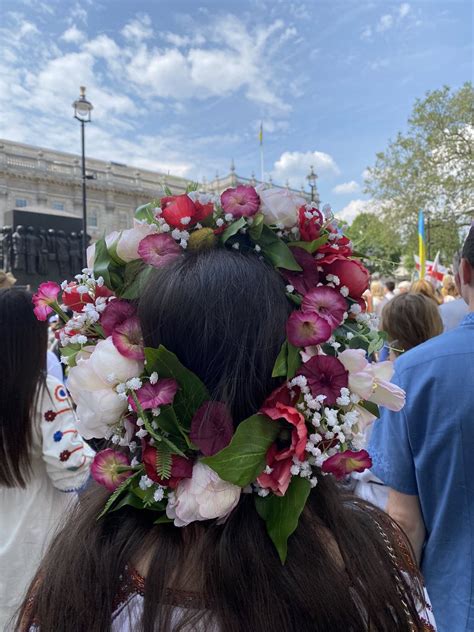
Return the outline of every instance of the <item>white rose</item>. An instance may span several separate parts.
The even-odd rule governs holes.
[[[92,243],[94,244],[89,245],[87,249],[87,267],[93,270],[95,258],[96,243]],[[105,239],[107,246],[110,247],[119,239],[121,233],[118,231],[113,231],[106,236]]]
[[[173,519],[176,527],[185,526],[195,521],[201,521],[218,518],[223,519],[235,508],[240,498],[241,488],[237,486],[222,480],[217,473],[206,465],[198,461],[193,467],[193,473],[191,478],[182,480],[169,500],[166,511],[168,518]]]
[[[115,424],[127,408],[127,401],[120,398],[114,389],[116,385],[134,377],[138,377],[143,371],[143,363],[138,361],[127,358],[120,354],[110,338],[100,341],[89,356],[79,359],[77,365],[69,371],[68,388],[77,407],[79,433],[87,439],[92,438],[102,438],[108,436],[109,426]],[[115,381],[109,380],[112,374]]]
[[[260,210],[264,215],[264,222],[268,225],[274,225],[280,223],[286,228],[290,228],[296,225],[298,221],[298,212],[299,208],[307,203],[306,199],[287,189],[273,188],[264,189],[264,185],[258,185],[256,190],[260,197],[261,203]]]
[[[138,246],[141,240],[147,236],[158,231],[158,226],[145,223],[141,223],[134,219],[134,227],[120,232],[116,231],[109,234],[105,237],[106,243],[109,249],[112,245],[116,245],[116,254],[126,263],[139,259],[138,250]],[[95,243],[87,248],[87,264],[89,268],[93,268],[95,253]]]

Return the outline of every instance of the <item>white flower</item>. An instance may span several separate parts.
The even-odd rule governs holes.
[[[289,284],[290,285],[286,285],[286,292],[290,293],[294,292],[295,289],[293,285]]]
[[[282,225],[286,228],[291,228],[297,224],[298,220],[298,209],[306,204],[306,199],[287,189],[271,188],[264,188],[264,185],[258,185],[256,190],[260,197],[261,203],[260,210],[264,215],[264,222],[268,225]]]
[[[224,217],[224,218],[226,222],[230,222],[233,221],[234,218],[232,214],[230,213],[226,213]]]
[[[198,461],[194,464],[192,477],[180,481],[172,497],[169,497],[166,512],[168,518],[173,519],[176,527],[185,526],[195,521],[200,521],[218,518],[223,519],[234,509],[240,499],[241,488],[237,486],[222,480],[215,471]]]
[[[347,297],[349,294],[349,290],[347,286],[343,286],[340,288],[340,292],[342,296]]]
[[[181,217],[180,223],[184,226],[188,225],[191,221],[191,217],[190,216],[186,216],[182,218]]]
[[[148,433],[145,428],[139,428],[141,429],[137,431],[136,436],[140,438],[143,438],[147,436],[148,434]]]
[[[162,499],[163,501],[164,493],[164,488],[160,486],[158,486],[153,495],[153,498],[155,502],[160,502]]]
[[[142,386],[142,382],[139,378],[135,377],[132,378],[126,382],[126,385],[127,389],[133,390],[137,390],[141,388]]]
[[[114,385],[107,382],[107,378],[112,372],[116,374],[117,382],[125,382],[131,378],[140,375],[143,369],[143,363],[138,361],[129,359],[120,354],[109,336],[106,340],[102,340],[94,347],[84,347],[75,367],[70,369],[68,381],[68,387],[77,406],[78,424],[78,431],[85,439],[106,437],[110,425],[115,425],[127,408],[127,401],[121,399],[115,390]]]
[[[216,224],[218,228],[219,227],[223,226],[224,222],[225,221],[221,218],[219,218],[216,220]]]
[[[118,232],[116,231],[106,236],[106,243],[108,247],[115,245],[117,255],[126,263],[139,259],[138,252],[138,248],[140,241],[149,235],[158,231],[158,227],[154,224],[142,223],[134,219],[133,228]],[[87,250],[87,260],[89,268],[93,268],[95,253],[95,244],[92,244]]]
[[[156,384],[158,381],[159,377],[157,372],[152,372],[152,374],[150,376],[149,380],[152,385]]]
[[[144,491],[150,487],[154,484],[153,480],[148,477],[148,476],[145,475],[140,478],[139,485],[140,489],[144,490]]]

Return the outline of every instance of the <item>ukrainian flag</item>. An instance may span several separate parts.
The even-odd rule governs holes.
[[[263,123],[261,123],[259,131],[259,144],[262,145],[263,145]]]
[[[418,235],[419,249],[420,271],[420,278],[424,278],[425,274],[426,264],[426,246],[425,235],[424,214],[422,210],[420,210],[418,220]]]

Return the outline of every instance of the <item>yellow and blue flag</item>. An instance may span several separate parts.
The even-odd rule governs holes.
[[[424,213],[420,209],[418,219],[418,235],[419,251],[420,271],[419,269],[420,278],[424,278],[425,274],[426,262],[426,249],[425,232]]]
[[[259,141],[260,145],[263,145],[263,123],[261,123],[259,131]]]

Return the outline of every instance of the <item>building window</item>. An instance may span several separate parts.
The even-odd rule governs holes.
[[[52,208],[56,210],[64,210],[64,203],[60,202],[53,202],[52,204]]]
[[[98,225],[97,216],[95,213],[93,214],[88,215],[87,222],[88,226],[91,228],[97,228]]]
[[[27,205],[27,200],[22,198],[17,198],[15,201],[15,206],[19,208],[28,206]]]

